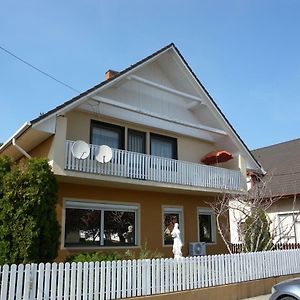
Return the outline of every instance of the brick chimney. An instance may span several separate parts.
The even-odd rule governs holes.
[[[106,71],[105,75],[105,79],[107,80],[117,75],[119,72],[118,72],[110,69]]]

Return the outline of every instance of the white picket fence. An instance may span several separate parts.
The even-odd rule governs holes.
[[[38,299],[70,299],[97,300],[125,298],[173,292],[247,281],[275,276],[300,273],[300,249],[276,251],[195,257],[179,259],[127,260],[127,261],[71,263],[55,263],[2,266],[0,271],[1,281],[0,295],[1,300]]]

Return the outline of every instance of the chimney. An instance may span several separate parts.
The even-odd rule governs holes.
[[[105,74],[105,78],[106,80],[110,79],[118,74],[119,72],[109,69],[110,70],[107,70]]]

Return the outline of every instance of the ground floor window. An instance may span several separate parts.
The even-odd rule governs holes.
[[[280,243],[300,243],[300,219],[299,212],[295,212],[293,213],[278,214],[280,234],[278,238],[279,240],[280,238]]]
[[[64,243],[65,247],[80,247],[115,246],[133,246],[137,245],[137,229],[138,207],[129,205],[114,205],[83,202],[71,201],[65,201],[65,234]]]
[[[175,223],[178,223],[181,234],[181,240],[183,241],[184,228],[183,225],[183,213],[182,208],[174,207],[164,207],[163,210],[163,245],[173,245],[173,237],[172,239],[171,233],[173,229]]]
[[[216,232],[215,217],[213,211],[210,209],[198,209],[198,216],[199,236],[199,241],[202,242],[211,243],[215,243],[216,241]]]

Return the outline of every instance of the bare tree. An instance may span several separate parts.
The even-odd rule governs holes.
[[[271,220],[267,213],[271,207],[284,196],[273,196],[270,189],[268,188],[269,182],[260,180],[256,184],[248,193],[234,194],[230,194],[225,192],[218,197],[214,202],[208,203],[212,208],[215,214],[217,229],[229,252],[232,253],[230,234],[230,226],[229,213],[238,227],[239,233],[242,237],[243,243],[242,251],[247,252],[252,252],[270,250],[274,249],[276,245],[285,242],[290,237],[293,227],[284,223],[284,220],[278,221]],[[291,209],[293,222],[296,223],[299,213],[295,213],[296,195],[294,195],[292,207]]]

